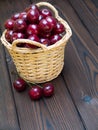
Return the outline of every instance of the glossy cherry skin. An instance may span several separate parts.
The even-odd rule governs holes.
[[[5,37],[8,42],[11,42],[11,38],[13,33],[13,30],[7,30],[5,34]]]
[[[55,27],[53,31],[55,35],[56,34],[59,34],[64,32],[65,30],[65,28],[63,24],[59,22],[57,22]]]
[[[10,19],[6,20],[6,21],[4,25],[6,29],[12,30],[14,26],[14,20]]]
[[[43,8],[43,10],[42,8],[40,12],[41,14],[45,19],[47,16],[52,16],[52,15],[51,11],[45,8]]]
[[[38,86],[33,86],[29,91],[29,95],[32,101],[33,100],[37,100],[41,98],[43,94],[42,88],[41,88]]]
[[[46,20],[48,21],[48,24],[49,22],[53,30],[53,28],[55,28],[57,21],[54,17],[50,16],[48,16],[47,18],[46,16]]]
[[[27,84],[23,79],[19,78],[13,82],[13,87],[17,90],[15,91],[21,92],[25,90],[27,86]]]
[[[62,37],[58,34],[56,34],[50,37],[50,45],[54,44],[55,43],[61,39]]]
[[[39,42],[40,41],[38,36],[34,34],[32,35],[31,35],[27,38],[33,41]]]
[[[39,28],[42,32],[43,30],[45,34],[46,33],[51,32],[53,28],[52,24],[45,19],[42,19],[39,23]]]
[[[30,7],[25,8],[25,12],[27,12],[32,9],[33,10],[37,10],[40,14],[40,11],[37,5],[33,4],[29,6]]]
[[[21,32],[22,32],[26,30],[27,26],[26,22],[22,19],[17,19],[14,24],[14,31]]]
[[[20,32],[16,33],[13,33],[11,37],[11,41],[13,42],[14,40],[19,39],[25,38],[24,34],[22,33],[18,33]]]
[[[25,20],[27,23],[27,13],[25,12],[21,12],[19,16],[19,19]]]
[[[37,23],[39,20],[39,14],[40,16],[39,11],[31,9],[30,9],[27,14],[27,18],[30,23]]]
[[[50,83],[46,83],[45,85],[44,83],[43,90],[43,94],[45,97],[49,97],[53,95],[54,93],[54,86]]]
[[[50,42],[48,38],[40,38],[40,43],[41,43],[47,46],[51,43]]]
[[[14,20],[19,19],[20,13],[16,13],[10,18]]]
[[[39,29],[37,24],[31,24],[29,25],[28,25],[26,33],[28,34],[26,35],[31,35],[36,34],[36,36],[39,32]]]
[[[30,40],[38,42],[40,41],[38,36],[34,34],[32,35],[31,35],[27,38]],[[37,49],[38,47],[34,45],[30,44],[27,43],[25,46],[25,47],[30,48]]]

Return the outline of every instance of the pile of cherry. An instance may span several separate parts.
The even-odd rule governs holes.
[[[32,84],[27,82],[21,78],[19,78],[13,82],[13,87],[14,87],[16,91],[21,92],[25,90],[26,90],[27,86],[28,87],[30,88],[28,93],[32,101],[33,100],[37,100],[43,97],[51,97],[54,93],[54,87],[51,83],[47,83],[43,84],[43,86],[37,84],[33,84],[32,86]]]
[[[54,17],[52,11],[44,7],[45,8],[40,9],[37,5],[33,4],[28,7],[22,12],[14,14],[12,17],[7,20],[6,20],[4,25],[7,30],[5,36],[6,40],[11,43],[15,40],[18,39],[30,39],[30,40],[38,42],[47,46],[54,44],[61,39],[63,35],[61,34],[65,33],[65,28],[63,24]],[[19,44],[19,47],[36,48],[36,46],[26,43],[22,44]]]

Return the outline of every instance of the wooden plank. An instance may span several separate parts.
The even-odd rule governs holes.
[[[91,130],[97,130],[98,128],[98,109],[97,111],[98,105],[98,97],[97,99],[98,93],[98,53],[98,49],[97,45],[94,40],[90,37],[90,35],[85,28],[81,22],[73,9],[70,4],[66,1],[65,0],[65,5],[63,1],[62,4],[59,4],[59,8],[63,9],[64,10],[64,14],[69,22],[73,30],[73,35],[70,44],[68,44],[65,53],[65,66],[63,71],[63,75],[66,82],[67,82],[67,86],[72,96],[79,113],[84,123],[86,129]],[[95,24],[94,22],[94,28],[96,28]]]
[[[87,8],[86,2],[84,3],[85,0],[84,1],[82,0],[77,1],[79,0],[72,1],[74,0],[69,0],[71,4],[77,13],[81,20],[88,30],[91,36],[96,42],[98,45],[98,36],[97,38],[98,30],[98,19],[96,19],[97,16],[97,12],[94,16],[91,12],[92,11],[94,14],[94,12],[95,11],[91,10],[89,12],[88,6]],[[94,4],[92,2],[94,1],[89,1],[90,3],[90,5]],[[96,10],[98,11],[97,7]],[[95,15],[96,17],[94,17]]]
[[[0,130],[18,130],[20,129],[19,126],[18,122],[16,109],[15,107],[14,100],[11,88],[11,85],[8,72],[6,71],[8,71],[6,63],[4,49],[0,41]]]
[[[66,130],[84,130],[84,127],[78,114],[76,109],[68,92],[66,88],[66,85],[60,75],[59,77],[52,82],[55,86],[55,96],[49,99],[43,99],[37,102],[33,102],[29,99],[27,91],[23,93],[17,93],[14,89],[13,92],[14,96],[17,110],[17,112],[19,119],[20,126],[21,130],[28,130],[26,129],[33,130],[42,130],[40,129],[47,130],[61,130],[59,129]],[[13,82],[16,78],[16,76],[11,74],[11,72],[15,71],[15,67],[12,61],[12,59],[8,64],[11,81],[13,84]],[[15,9],[16,11],[22,9],[22,4],[21,7],[17,5],[21,2],[17,1],[14,1],[15,5],[16,3]],[[15,11],[14,10],[14,9],[10,4],[9,7],[11,6],[10,11],[11,12]],[[3,14],[5,14],[4,10],[3,9]],[[4,4],[3,6],[5,5],[5,1],[3,4]],[[25,4],[26,0],[24,2]],[[8,8],[7,10],[9,10]],[[7,6],[7,3],[6,4]],[[28,3],[27,4],[28,6]]]

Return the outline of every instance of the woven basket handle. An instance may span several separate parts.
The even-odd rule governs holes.
[[[51,3],[45,2],[40,2],[36,4],[38,7],[44,6],[49,7],[54,13],[56,18],[57,16],[58,18],[58,12],[55,7],[50,4]]]
[[[40,43],[33,41],[32,41],[28,39],[16,39],[18,40],[14,40],[12,44],[12,50],[20,50],[18,49],[20,48],[21,49],[22,48],[23,48],[22,46],[21,48],[20,47],[17,47],[17,46],[20,42],[22,44],[23,43],[24,44],[25,43],[37,46],[38,47],[45,51],[47,50],[47,46],[44,45]],[[28,49],[30,49],[29,47]]]

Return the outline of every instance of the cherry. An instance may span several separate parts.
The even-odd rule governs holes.
[[[19,16],[19,19],[23,19],[23,20],[27,21],[27,13],[25,12],[21,12]]]
[[[54,44],[55,43],[61,39],[62,37],[58,34],[56,34],[50,37],[50,45]]]
[[[39,20],[39,11],[37,10],[30,9],[27,14],[27,18],[30,23],[37,23]]]
[[[39,21],[40,21],[44,18],[43,17],[40,13],[39,17]]]
[[[33,34],[34,35],[31,35],[27,38],[33,41],[39,42],[39,37],[37,35]]]
[[[23,33],[18,33],[20,32],[16,33],[16,32],[12,34],[11,40],[12,42],[17,39],[21,39],[26,37],[24,35]]]
[[[27,85],[27,83],[21,78],[19,78],[13,82],[13,87],[17,90],[15,91],[21,92],[25,90]]]
[[[44,7],[41,11],[41,15],[45,18],[48,16],[52,16],[52,15],[51,11],[45,8]]]
[[[13,33],[13,30],[7,30],[5,34],[5,37],[8,42],[11,42],[11,38]]]
[[[14,24],[14,31],[21,32],[25,31],[27,26],[25,21],[22,19],[17,19]]]
[[[50,42],[48,38],[41,38],[40,40],[40,44],[41,43],[47,46],[51,43]]]
[[[58,23],[57,21],[56,26],[53,31],[54,31],[55,34],[59,34],[64,32],[65,30],[65,28],[63,24],[59,22]]]
[[[27,35],[31,35],[36,34],[37,35],[39,31],[38,26],[37,24],[32,24],[28,25],[27,29],[26,33],[27,31]]]
[[[10,18],[14,20],[19,19],[20,13],[16,13]]]
[[[39,39],[37,35],[33,34],[34,35],[31,35],[27,38],[30,40],[39,42]],[[30,48],[37,49],[38,47],[34,45],[27,43],[26,43],[25,47]]]
[[[43,94],[45,97],[49,97],[53,95],[54,93],[54,86],[50,83],[45,83],[43,87]]]
[[[40,11],[37,5],[33,4],[29,7],[31,8],[29,9],[36,10],[40,13]]]
[[[46,21],[47,19],[48,23],[50,23],[51,27],[54,28],[55,28],[57,20],[53,17],[52,16],[48,16],[47,18],[46,16]]]
[[[42,19],[39,23],[39,27],[41,31],[47,32],[51,32],[53,28],[52,24],[45,19]]]
[[[29,91],[29,95],[32,101],[33,100],[37,100],[41,98],[43,94],[42,89],[41,87],[40,89],[40,87],[36,85],[37,86],[33,86]]]
[[[6,20],[6,21],[4,25],[6,29],[12,30],[14,25],[14,20],[10,19]]]

